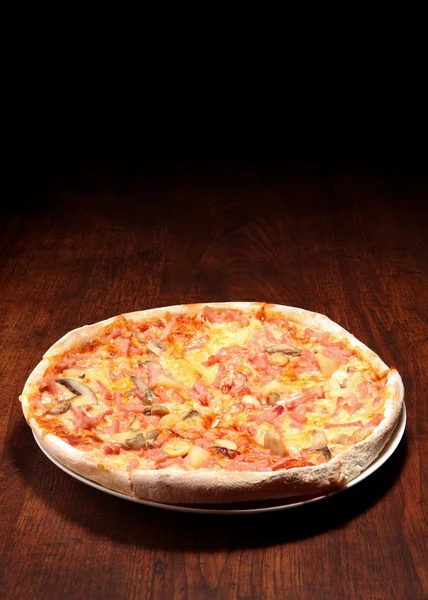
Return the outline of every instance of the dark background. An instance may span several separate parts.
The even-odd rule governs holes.
[[[5,92],[12,109],[3,112],[4,136],[3,200],[0,217],[1,378],[0,460],[2,519],[0,530],[0,598],[153,598],[157,600],[296,598],[423,600],[428,588],[426,545],[427,417],[428,212],[427,117],[416,109],[418,96],[395,77],[379,96],[371,85],[355,78],[356,69],[336,70],[334,87],[321,69],[317,80],[304,72],[304,88],[289,80],[288,63],[272,77],[249,78],[244,86],[238,67],[233,86],[209,78],[203,67],[188,80],[163,73],[155,84],[146,77],[146,59],[131,76],[142,84],[138,93],[124,81],[99,82],[97,60],[92,60],[90,82],[80,77],[80,65],[47,69],[43,60],[34,64],[32,78],[16,69],[21,83]],[[406,391],[407,425],[403,440],[388,461],[369,478],[344,493],[300,509],[231,518],[215,515],[184,515],[132,503],[95,490],[62,472],[39,451],[17,401],[28,375],[49,346],[71,329],[125,312],[179,303],[220,301],[225,299],[275,302],[321,312],[344,326],[402,373]],[[408,102],[401,106],[395,91],[404,88]],[[283,95],[271,82],[282,79]],[[341,87],[344,72],[348,73],[348,87]]]

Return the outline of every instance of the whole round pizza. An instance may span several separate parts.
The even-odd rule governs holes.
[[[360,474],[382,451],[398,422],[403,404],[404,390],[400,374],[346,330],[323,315],[292,307],[252,302],[233,302],[174,306],[129,313],[71,331],[50,348],[28,378],[20,398],[25,418],[42,447],[69,469],[112,490],[141,499],[167,503],[225,503],[280,498],[330,492],[340,488]]]

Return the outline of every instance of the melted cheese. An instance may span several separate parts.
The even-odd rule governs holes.
[[[323,429],[327,423],[337,424],[360,421],[364,424],[383,411],[386,395],[380,391],[381,400],[373,410],[373,398],[362,398],[359,389],[360,384],[370,381],[373,372],[369,365],[355,354],[326,377],[318,369],[307,372],[303,370],[297,375],[285,365],[278,370],[274,378],[266,382],[262,367],[247,359],[263,351],[264,345],[272,344],[272,333],[276,340],[281,341],[282,329],[275,321],[270,323],[270,338],[264,338],[264,325],[253,316],[244,327],[237,321],[222,323],[202,323],[194,337],[207,336],[208,340],[202,348],[186,350],[186,339],[170,335],[158,357],[146,347],[143,335],[140,350],[126,357],[120,355],[118,340],[107,339],[98,345],[96,351],[103,359],[84,357],[77,365],[62,372],[61,377],[78,378],[97,394],[99,401],[97,407],[80,407],[91,419],[107,409],[112,409],[94,430],[104,442],[119,443],[134,436],[136,431],[151,432],[155,427],[161,430],[160,442],[175,436],[196,439],[215,433],[218,428],[224,438],[227,427],[239,446],[240,435],[261,449],[267,432],[276,430],[293,456],[304,452],[311,444],[314,429]],[[121,391],[121,403],[132,406],[142,400],[133,396],[134,384],[130,376],[142,369],[140,361],[155,360],[160,363],[162,371],[153,390],[153,403],[166,404],[170,414],[155,422],[156,418],[152,417],[135,428],[136,414],[117,413],[114,397],[117,391]],[[244,393],[233,391],[226,393],[212,387],[220,368],[218,364],[208,366],[204,363],[223,349],[244,349],[242,356],[225,363],[227,372],[230,376],[228,385],[244,375],[246,379]],[[292,399],[310,388],[322,388],[324,396],[313,401],[314,410],[305,410],[304,422],[293,420],[293,411],[287,408],[287,399]],[[286,408],[274,424],[268,420],[261,423],[251,418],[273,408],[266,404],[267,397],[274,392],[278,394]],[[295,344],[306,351],[315,352],[323,348],[321,342],[305,341],[304,328],[294,323]],[[328,443],[344,434],[348,436],[356,430],[345,425],[325,430]],[[125,448],[119,455],[109,455],[108,463],[123,467],[135,454]],[[74,415],[68,412],[53,418],[74,432]],[[209,400],[199,401],[193,386],[197,382],[206,386]],[[74,395],[62,386],[58,393],[59,400],[70,399]],[[261,338],[260,346],[245,347],[256,334]],[[139,457],[142,468],[153,468],[154,464]],[[43,392],[42,403],[48,406],[52,400],[47,392]],[[226,466],[228,458],[216,457],[216,465]],[[110,398],[104,397],[98,381],[112,394]],[[183,419],[192,410],[197,411],[199,416],[188,420]],[[121,431],[109,434],[119,419]],[[162,334],[162,326],[152,326],[155,338],[157,330]],[[296,362],[299,358],[294,357],[289,360]],[[176,391],[180,398],[173,396]],[[189,327],[184,331],[189,335]],[[116,354],[111,356],[114,347]]]

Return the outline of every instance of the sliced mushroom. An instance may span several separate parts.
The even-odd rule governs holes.
[[[146,435],[146,446],[147,448],[151,448],[153,446],[153,442],[156,440],[160,433],[160,431],[158,430],[151,430],[153,431],[149,431]]]
[[[332,456],[330,451],[328,447],[329,446],[325,446],[325,447],[321,449],[321,451],[324,456],[328,461],[331,457]]]
[[[71,405],[71,401],[62,401],[50,406],[52,407],[48,410],[48,414],[56,415],[63,414],[68,411]]]
[[[191,410],[184,416],[183,420],[190,419],[195,417],[199,415],[200,415],[199,411],[195,410]]]
[[[135,437],[127,439],[124,443],[126,447],[134,450],[138,450],[144,447],[146,442],[145,437],[143,433],[138,433]]]
[[[150,414],[152,415],[161,417],[170,413],[170,411],[166,406],[157,404],[155,404],[151,406]]]
[[[290,358],[285,352],[281,351],[277,351],[269,354],[268,359],[269,363],[273,365],[282,366],[286,365],[289,362]]]
[[[154,397],[154,393],[150,389],[141,379],[135,376],[131,375],[131,378],[134,384],[140,393],[143,394],[145,402],[148,404],[152,403]]]
[[[268,405],[275,405],[281,398],[280,396],[277,392],[273,392],[268,395],[266,400]]]
[[[274,454],[280,456],[284,456],[286,453],[286,449],[281,437],[277,432],[273,431],[267,431],[264,437],[264,447],[270,450]]]
[[[309,451],[317,450],[321,450],[325,447],[327,446],[327,437],[324,431],[320,429],[316,429],[313,434],[312,441],[312,443],[308,448]]]
[[[164,344],[161,342],[153,338],[153,339],[148,342],[147,346],[148,350],[152,352],[156,355],[159,356],[164,352],[165,348]]]
[[[301,354],[301,350],[298,348],[289,344],[278,344],[265,347],[265,351],[269,354],[272,354],[277,352],[281,352],[289,356],[297,356]]]
[[[139,366],[149,367],[150,366],[155,369],[158,370],[162,368],[161,364],[157,361],[151,360],[139,361],[141,360],[137,361]]]
[[[72,378],[64,378],[60,379],[56,379],[56,382],[64,386],[70,391],[76,395],[68,400],[76,405],[93,404],[98,404],[98,400],[97,397],[91,388],[87,385],[83,383]]]
[[[150,430],[146,435],[146,440],[149,440],[154,441],[160,435],[160,431],[158,430]]]
[[[215,449],[218,454],[230,459],[233,459],[237,455],[237,451],[223,447],[215,447]]]
[[[229,450],[237,450],[237,445],[233,441],[226,439],[218,439],[213,442],[214,446],[222,448],[225,448]]]

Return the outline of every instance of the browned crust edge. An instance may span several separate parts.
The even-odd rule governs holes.
[[[73,447],[60,438],[50,433],[44,432],[32,418],[29,423],[37,440],[46,451],[65,466],[74,472],[107,488],[129,496],[133,495],[130,478],[130,474],[126,471],[115,468],[106,469],[101,463],[97,463],[94,459],[85,452],[79,450]]]
[[[221,503],[280,498],[328,492],[344,485],[356,477],[375,460],[390,438],[399,420],[403,404],[404,389],[401,377],[395,369],[389,370],[386,391],[385,417],[367,438],[337,456],[328,463],[314,467],[304,467],[275,472],[253,472],[205,471],[185,472],[173,469],[153,470],[136,469],[132,474],[115,468],[108,469],[83,452],[74,448],[53,434],[43,432],[34,419],[30,418],[28,398],[37,380],[42,377],[53,357],[66,351],[76,343],[85,343],[96,337],[101,330],[119,316],[72,330],[50,347],[28,378],[20,398],[24,415],[38,440],[51,455],[71,470],[110,489],[142,499],[167,503]],[[379,375],[389,369],[379,356],[342,327],[324,315],[293,307],[252,302],[225,302],[170,306],[123,314],[126,318],[137,322],[148,317],[161,316],[166,313],[181,314],[196,312],[207,305],[213,308],[257,309],[263,307],[280,312],[286,317],[308,327],[332,333],[336,336],[346,338],[348,344],[357,350],[361,357],[368,361]]]

